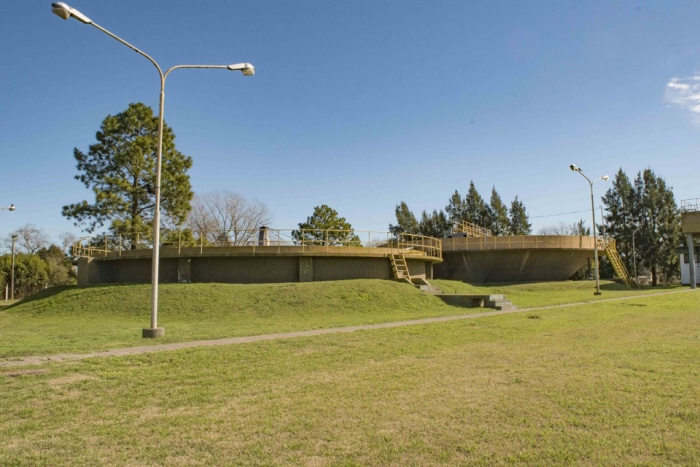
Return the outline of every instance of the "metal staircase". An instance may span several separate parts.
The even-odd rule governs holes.
[[[394,275],[395,279],[405,280],[412,284],[410,273],[407,264],[406,260],[405,255],[401,254],[390,254],[389,257]]]
[[[632,287],[633,282],[617,251],[615,239],[609,238],[608,239],[602,238],[598,238],[598,248],[604,250],[609,262],[611,263],[616,274],[628,287]]]

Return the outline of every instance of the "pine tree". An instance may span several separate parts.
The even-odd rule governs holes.
[[[339,216],[338,212],[326,205],[322,205],[314,208],[312,216],[308,217],[306,222],[298,224],[300,230],[294,230],[292,233],[293,238],[298,242],[311,245],[336,246],[362,246],[359,237],[355,235],[351,225],[345,218]]]
[[[607,212],[602,220],[607,234],[616,240],[617,249],[624,264],[629,272],[634,271],[633,258],[633,236],[638,226],[638,221],[639,203],[633,186],[624,171],[620,168],[615,176],[611,187],[602,198]]]
[[[475,187],[474,183],[470,181],[470,186],[464,201],[465,209],[465,220],[479,226],[488,228],[487,224],[489,216],[488,207],[485,203]]]
[[[678,275],[678,255],[675,250],[681,245],[680,216],[671,188],[667,187],[664,180],[656,176],[651,169],[647,169],[639,173],[634,182],[634,187],[639,199],[639,221],[640,227],[637,237],[637,248],[641,253],[641,259],[644,266],[652,272],[652,285],[658,285],[661,274],[668,280]]]
[[[509,235],[531,235],[531,223],[529,223],[527,214],[523,203],[517,197],[511,202],[510,214]]]
[[[154,116],[151,108],[141,103],[132,103],[126,111],[113,116],[106,116],[96,136],[97,144],[91,145],[87,155],[75,147],[74,154],[80,174],[74,177],[95,193],[95,200],[92,204],[87,201],[63,206],[62,215],[75,221],[75,225],[85,225],[87,231],[91,232],[109,222],[109,229],[114,232],[150,232],[155,207],[156,165],[158,134],[158,118]],[[176,134],[165,124],[163,134],[161,190],[161,208],[174,224],[181,224],[190,209],[190,202],[193,196],[187,171],[192,165],[192,159],[176,150],[174,140]]]
[[[451,197],[448,204],[445,209],[446,214],[449,222],[452,225],[460,223],[466,220],[466,208],[465,203],[461,196],[456,189],[454,193]]]
[[[438,238],[443,238],[449,233],[451,225],[447,217],[443,211],[433,210],[432,214],[429,214],[425,211],[422,212],[421,219],[419,225],[419,231],[421,235],[423,235]]]
[[[396,206],[395,213],[397,221],[397,225],[389,224],[389,231],[396,237],[403,233],[412,234],[418,233],[419,229],[419,225],[413,213],[409,209],[405,202],[401,201],[399,205]]]
[[[507,235],[509,228],[508,210],[494,186],[491,195],[489,208],[489,225],[484,226],[492,231],[493,235]]]

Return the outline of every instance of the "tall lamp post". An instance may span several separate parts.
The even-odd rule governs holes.
[[[595,211],[593,191],[593,184],[598,181],[601,180],[607,181],[609,178],[607,174],[602,177],[592,181],[583,173],[581,169],[574,164],[570,164],[570,169],[582,175],[588,182],[590,186],[591,198],[592,222],[592,229],[594,240],[594,256],[595,270],[594,272],[596,284],[596,290],[595,295],[600,295],[599,271],[598,252],[597,237],[596,232]]]
[[[18,236],[17,234],[12,234],[12,244],[11,267],[11,272],[10,295],[10,299],[14,301],[14,290],[15,268],[15,243]]]
[[[163,73],[161,68],[154,59],[142,51],[95,23],[82,13],[62,2],[52,3],[52,12],[66,21],[72,17],[85,24],[91,25],[148,59],[156,68],[160,77],[160,90],[159,113],[158,138],[156,169],[155,196],[155,207],[153,223],[153,246],[151,300],[151,327],[143,329],[142,336],[146,338],[162,337],[165,329],[157,326],[158,295],[159,265],[161,177],[162,146],[164,119],[164,94],[165,80],[171,71],[182,68],[197,68],[224,69],[240,71],[246,76],[254,76],[254,67],[249,63],[239,63],[231,65],[179,65],[171,67]]]
[[[12,236],[12,248],[11,271],[11,278],[10,293],[11,299],[14,299],[14,275],[15,267],[14,269],[15,251],[15,241],[18,235],[14,234]],[[16,210],[14,203],[9,206],[5,207],[0,207],[0,210],[7,210],[11,212]],[[4,296],[7,298],[7,295]]]

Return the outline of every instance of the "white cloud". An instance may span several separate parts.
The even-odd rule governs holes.
[[[696,72],[692,77],[674,77],[667,83],[665,95],[665,100],[670,103],[676,105],[689,111],[693,114],[693,121],[700,126],[700,72]]]

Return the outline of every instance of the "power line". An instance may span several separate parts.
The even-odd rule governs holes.
[[[571,214],[586,212],[590,212],[590,208],[585,210],[576,211],[561,213],[544,215],[536,216],[529,216],[530,219],[538,218],[542,218],[553,217]]]

